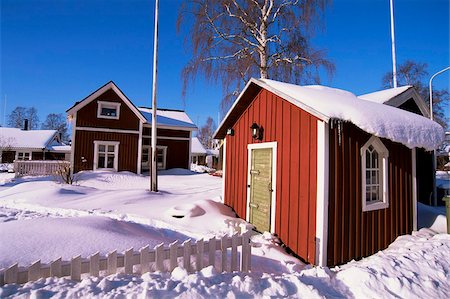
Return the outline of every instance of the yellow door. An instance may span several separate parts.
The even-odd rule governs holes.
[[[258,231],[270,231],[271,215],[270,210],[271,212],[272,184],[272,157],[273,153],[272,148],[262,148],[260,149],[251,149],[251,168],[249,173],[250,177],[250,186],[249,221],[255,226]]]

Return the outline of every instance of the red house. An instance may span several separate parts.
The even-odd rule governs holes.
[[[152,108],[137,108],[120,89],[111,81],[100,88],[67,110],[68,117],[72,123],[72,143],[71,162],[74,172],[82,170],[95,170],[128,171],[140,174],[149,170],[151,152],[150,148],[151,142],[151,136]],[[189,168],[191,156],[191,140],[192,134],[197,128],[185,112],[179,110],[157,109],[157,161],[158,169],[181,168]]]
[[[346,91],[320,86],[300,86],[264,79],[251,79],[226,116],[215,133],[215,138],[224,140],[224,202],[235,210],[238,215],[255,225],[257,230],[274,232],[294,253],[307,262],[319,265],[336,265],[371,254],[388,246],[397,236],[409,233],[416,228],[416,148],[431,150],[438,146],[444,136],[442,126],[419,115],[386,105],[363,100]]]

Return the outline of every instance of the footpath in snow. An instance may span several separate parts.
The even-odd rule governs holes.
[[[222,180],[216,177],[179,170],[171,170],[159,176],[160,192],[156,194],[148,193],[149,178],[128,173],[82,173],[77,185],[69,186],[56,183],[49,177],[23,179],[11,181],[11,177],[0,178],[0,269],[16,261],[25,266],[38,259],[47,262],[60,256],[66,259],[79,254],[87,256],[99,250],[103,254],[115,249],[124,250],[130,247],[137,249],[148,244],[153,245],[180,240],[205,238],[233,233],[239,225],[245,226],[244,221],[237,219],[229,208],[220,203]],[[198,273],[187,273],[179,267],[171,273],[148,273],[141,275],[127,275],[119,274],[98,278],[84,278],[80,283],[64,278],[47,278],[21,285],[12,284],[0,288],[0,298],[32,297],[45,298],[53,296],[58,298],[77,297],[89,298],[96,297],[118,298],[173,297],[195,298],[254,297],[266,296],[315,298],[332,297],[355,298],[386,298],[393,297],[412,298],[450,298],[450,235],[436,233],[442,230],[442,217],[433,217],[436,221],[428,220],[434,230],[423,229],[410,235],[400,237],[386,249],[370,257],[334,268],[323,268],[306,265],[285,253],[278,243],[276,238],[270,234],[256,235],[251,239],[253,244],[252,273],[217,273],[211,266]],[[419,207],[424,218],[434,214],[433,208]]]

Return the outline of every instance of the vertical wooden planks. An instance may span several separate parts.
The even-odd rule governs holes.
[[[231,239],[231,259],[230,272],[237,271],[238,269],[238,262],[237,264],[238,258],[237,249],[238,239],[238,235],[234,233]]]
[[[31,264],[31,265],[28,269],[28,281],[33,281],[37,280],[42,277],[41,274],[41,261],[39,260],[35,262]]]
[[[62,257],[60,257],[56,260],[51,262],[50,267],[50,276],[55,277],[62,277]]]
[[[178,239],[170,244],[169,245],[169,272],[172,272],[177,266],[177,262],[178,244]]]
[[[215,264],[215,257],[216,245],[216,241],[215,237],[212,237],[208,242],[208,265],[210,265],[214,266]]]
[[[189,274],[190,271],[191,273],[191,241],[189,238],[188,240],[184,241],[182,245],[183,247],[183,266]]]
[[[289,139],[293,141],[289,158],[290,168],[288,169],[290,177],[292,181],[299,181],[299,184],[292,183],[288,185],[290,197],[289,200],[289,213],[288,211],[289,218],[287,222],[289,227],[289,236],[288,243],[291,244],[291,249],[295,252],[299,252],[300,256],[304,256],[301,251],[300,247],[298,243],[302,243],[299,239],[307,237],[301,233],[301,219],[302,211],[298,209],[301,208],[302,198],[299,191],[301,183],[299,179],[301,176],[301,167],[308,162],[302,161],[300,157],[301,153],[300,149],[304,148],[303,140],[300,138],[300,134],[304,135],[306,133],[300,130],[301,124],[301,116],[300,110],[295,108],[290,110],[293,125],[291,127]],[[295,142],[295,140],[300,140],[300,142]]]
[[[100,266],[99,267],[100,257],[100,253],[98,252],[94,253],[96,254],[91,255],[90,260],[90,275],[98,277],[99,276],[99,272]]]
[[[164,270],[164,258],[165,260],[164,251],[164,244],[162,243],[155,247],[155,258],[156,270],[159,271],[163,272]]]
[[[140,249],[141,274],[143,274],[150,271],[150,258],[149,251],[149,247],[148,245]]]
[[[115,274],[117,271],[117,252],[118,251],[114,250],[107,255],[107,271],[108,275]]]
[[[129,248],[129,249],[125,251],[124,258],[124,273],[127,274],[132,274],[133,272],[133,248]]]
[[[80,255],[71,259],[71,267],[70,276],[72,280],[80,281],[81,279],[81,257]]]
[[[197,252],[196,259],[196,265],[197,271],[200,271],[203,267],[203,263],[204,245],[204,240],[202,239],[196,241]]]
[[[228,238],[222,238],[221,241],[221,270],[222,272],[226,272],[227,270],[227,261],[228,249],[227,251]]]

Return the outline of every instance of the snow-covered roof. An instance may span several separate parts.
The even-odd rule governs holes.
[[[369,101],[358,98],[353,93],[343,90],[318,85],[302,86],[266,79],[256,79],[252,78],[248,83],[219,127],[215,134],[222,133],[224,129],[223,127],[229,115],[231,114],[246,91],[253,84],[266,89],[281,97],[302,109],[327,122],[331,119],[337,119],[350,122],[358,127],[368,133],[400,143],[410,148],[416,147],[431,150],[435,149],[442,143],[444,136],[444,132],[442,127],[438,124],[422,116],[390,106]]]
[[[219,150],[213,149],[208,149],[206,150],[207,152],[208,157],[209,155],[218,157],[219,155]]]
[[[406,86],[405,86],[394,88],[387,89],[374,92],[361,95],[358,96],[358,98],[382,104],[388,101],[409,89],[413,87],[409,85],[408,85]]]
[[[189,117],[184,111],[176,110],[157,109],[157,125],[162,127],[166,126],[167,127],[177,127],[186,129],[191,130],[196,130],[197,128],[196,126]],[[152,109],[150,108],[139,107],[138,109],[145,118],[147,123],[151,124],[152,120]]]
[[[13,149],[42,149],[47,148],[54,139],[57,133],[57,130],[24,130],[17,128],[10,128],[0,127],[0,140],[4,143],[3,146],[7,146]]]
[[[192,139],[191,146],[191,153],[194,154],[207,154],[207,151],[201,143],[197,137],[193,137]]]

